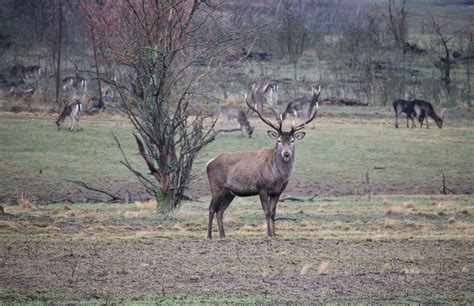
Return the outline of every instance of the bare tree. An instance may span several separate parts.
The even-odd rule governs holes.
[[[155,196],[162,212],[178,206],[192,178],[191,173],[193,163],[198,153],[205,145],[214,140],[218,131],[214,131],[213,126],[205,127],[205,116],[196,109],[199,81],[217,69],[214,65],[216,56],[225,55],[230,46],[244,42],[253,31],[237,31],[239,24],[238,16],[226,21],[226,27],[221,27],[223,17],[209,1],[155,0],[126,0],[118,3],[110,1],[102,6],[92,5],[87,6],[90,24],[97,36],[97,40],[107,47],[111,57],[117,66],[131,71],[131,81],[136,82],[135,87],[140,88],[142,92],[134,94],[126,83],[112,82],[120,96],[124,108],[137,132],[135,136],[139,151],[147,166],[152,178],[141,173],[127,163],[128,167],[144,185],[149,193]]]
[[[451,74],[452,62],[450,49],[449,44],[450,40],[455,36],[449,36],[443,33],[442,28],[445,26],[440,26],[433,16],[431,16],[431,22],[432,20],[431,26],[437,38],[437,45],[441,44],[444,56],[440,58],[439,68],[442,75],[441,78],[442,83],[445,90],[448,95],[450,94],[452,89],[451,84]]]
[[[405,9],[406,0],[397,1],[395,0],[389,0],[388,4],[389,18],[389,22],[388,26],[391,33],[393,37],[395,44],[403,51],[408,38],[407,13]],[[399,5],[396,5],[398,1]]]
[[[58,24],[58,31],[57,52],[57,60],[56,85],[56,104],[59,104],[59,97],[60,83],[61,51],[62,47],[63,25],[63,17],[62,0],[59,0],[58,7],[59,5],[58,15],[59,13]]]

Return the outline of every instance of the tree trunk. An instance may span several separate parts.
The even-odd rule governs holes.
[[[103,109],[104,105],[103,96],[102,92],[101,81],[99,71],[99,64],[97,54],[96,40],[95,37],[94,31],[91,27],[91,35],[93,46],[93,50],[95,63],[96,71],[96,76],[98,84],[99,98],[99,106],[98,104],[99,109]]]
[[[62,0],[59,0],[59,11],[58,26],[59,24],[58,33],[58,52],[57,56],[56,85],[56,103],[59,104],[59,99],[60,79],[60,73],[61,55],[62,41],[62,37],[63,25],[62,27],[63,19]]]

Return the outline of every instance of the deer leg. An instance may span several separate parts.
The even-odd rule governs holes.
[[[70,120],[71,122],[69,130],[72,132],[74,128],[74,119],[70,117]]]
[[[395,114],[395,127],[398,128],[399,127],[398,122],[398,115],[396,111]],[[408,125],[408,122],[407,123]]]
[[[216,214],[219,230],[220,238],[225,238],[225,233],[224,229],[223,216],[224,212],[233,200],[234,196],[230,194],[226,194],[221,200]]]
[[[267,225],[267,236],[269,237],[273,237],[273,230],[272,221],[271,219],[272,213],[270,205],[270,199],[266,191],[261,191],[259,194],[262,207],[263,211],[264,211]]]
[[[276,235],[275,226],[275,220],[276,210],[280,195],[277,196],[271,197],[270,198],[271,217],[271,219],[272,231],[274,236]]]
[[[214,216],[216,213],[216,212],[218,205],[219,198],[214,196],[213,196],[210,203],[209,208],[209,213],[208,232],[207,239],[212,239],[212,225]]]
[[[425,120],[427,129],[429,129],[428,118],[429,117],[425,117]]]

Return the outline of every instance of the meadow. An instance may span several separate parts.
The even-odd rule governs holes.
[[[313,128],[307,127],[306,136],[297,146],[296,167],[292,181],[284,197],[292,196],[303,201],[286,200],[278,204],[276,238],[266,239],[264,217],[257,198],[236,198],[225,214],[226,240],[205,241],[209,198],[208,184],[204,171],[206,162],[221,152],[240,150],[251,150],[273,145],[266,135],[265,126],[252,119],[257,128],[253,138],[240,137],[237,133],[221,135],[202,152],[194,168],[197,178],[189,190],[196,200],[184,202],[178,210],[165,215],[157,214],[155,201],[149,201],[140,186],[120,162],[123,158],[112,136],[117,136],[131,162],[144,172],[144,168],[132,138],[132,129],[126,119],[101,115],[84,117],[84,132],[56,131],[53,115],[4,113],[0,114],[0,203],[6,212],[0,215],[0,301],[94,303],[117,302],[128,303],[226,303],[266,304],[293,302],[357,302],[362,303],[388,301],[395,303],[420,302],[465,303],[473,302],[472,282],[474,265],[472,256],[474,227],[472,213],[474,131],[470,111],[453,109],[444,128],[416,129],[394,128],[392,110],[387,107],[354,108],[324,106]],[[65,179],[83,181],[118,194],[131,194],[132,201],[113,204],[103,203],[106,198],[70,183]],[[455,194],[441,194],[443,172],[447,185]],[[373,196],[368,200],[366,177],[368,167]]]

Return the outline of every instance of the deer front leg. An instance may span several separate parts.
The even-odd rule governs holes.
[[[271,218],[272,231],[274,236],[276,235],[275,222],[275,220],[276,210],[280,195],[271,197],[270,198]]]
[[[266,191],[260,191],[259,195],[262,207],[263,210],[265,215],[267,226],[267,236],[269,237],[273,237],[273,224],[271,219],[272,213],[270,205],[270,199]]]

